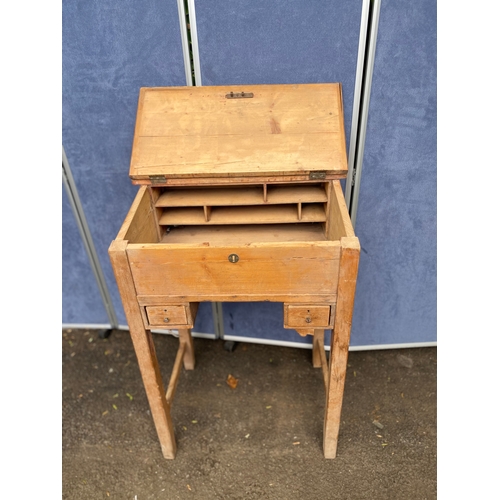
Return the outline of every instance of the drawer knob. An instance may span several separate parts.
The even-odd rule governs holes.
[[[308,317],[305,319],[306,323],[311,323],[311,321],[312,321],[310,317]]]
[[[239,258],[237,254],[230,254],[228,258],[228,259],[231,263],[235,263],[239,261]]]
[[[169,318],[167,317],[165,317],[164,320],[165,323],[168,323],[169,322]]]

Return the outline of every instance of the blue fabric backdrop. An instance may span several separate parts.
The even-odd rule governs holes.
[[[109,321],[84,245],[65,189],[63,187],[62,198],[62,324],[86,324],[91,325],[95,324],[106,325]]]
[[[436,185],[437,151],[436,60],[436,0],[405,1],[385,0],[382,2],[360,192],[356,228],[362,247],[352,334],[352,345],[428,342],[436,341],[436,301]]]

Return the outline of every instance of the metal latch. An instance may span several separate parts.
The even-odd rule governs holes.
[[[326,171],[317,171],[313,172],[310,172],[309,176],[309,180],[314,180],[325,179],[326,177]]]
[[[225,97],[229,99],[242,98],[253,98],[255,94],[251,93],[247,93],[243,92],[239,93],[230,92],[228,95],[227,93]]]
[[[150,175],[149,178],[152,184],[155,184],[166,183],[166,179],[165,175]]]

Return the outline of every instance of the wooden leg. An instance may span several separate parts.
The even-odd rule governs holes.
[[[191,334],[191,329],[179,329],[179,338],[180,342],[185,344],[185,347],[183,359],[184,367],[186,370],[190,370],[194,369],[195,365],[195,361],[193,341]]]
[[[321,349],[324,349],[324,333],[325,333],[323,329],[315,329],[314,332],[312,357],[313,355],[313,368],[321,368],[322,365],[321,360]]]
[[[122,300],[133,344],[151,411],[163,454],[166,459],[174,459],[176,452],[176,444],[170,412],[170,407],[167,403],[165,391],[152,338],[151,331],[145,330],[139,307],[136,299],[135,290],[128,262],[126,251],[127,241],[114,241],[109,250],[109,254]]]
[[[332,334],[325,412],[324,431],[324,458],[336,458],[337,446],[347,362],[353,309],[360,248],[357,238],[341,238],[341,253],[339,279],[334,327]]]
[[[132,332],[132,327],[131,332],[132,339],[148,400],[163,454],[166,459],[171,459],[175,458],[176,452],[176,445],[173,427],[170,412],[170,405],[167,404],[166,398],[166,394],[162,380],[154,346],[151,332],[146,330]]]

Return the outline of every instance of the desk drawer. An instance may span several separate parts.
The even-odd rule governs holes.
[[[208,297],[212,300],[232,300],[237,301],[239,296],[255,296],[258,301],[261,297],[283,301],[279,298],[294,295],[334,296],[337,290],[340,249],[338,242],[318,242],[316,243],[254,243],[243,246],[227,247],[213,247],[201,245],[129,245],[127,251],[130,267],[138,296],[161,296]]]
[[[314,305],[284,304],[284,328],[296,329],[299,328],[303,329],[312,328],[326,328],[330,326],[331,322],[331,305]]]
[[[144,323],[146,328],[160,328],[164,329],[181,328],[193,328],[199,303],[186,303],[184,304],[174,304],[146,305],[141,307]]]
[[[148,321],[150,325],[161,325],[165,327],[169,327],[169,325],[186,325],[187,321],[186,306],[168,305],[163,306],[148,306],[145,308]]]

